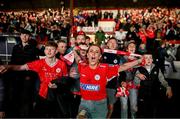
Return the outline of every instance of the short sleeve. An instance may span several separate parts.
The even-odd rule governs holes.
[[[27,69],[30,70],[37,72],[42,68],[41,65],[41,64],[40,60],[38,60],[31,62],[27,63]]]

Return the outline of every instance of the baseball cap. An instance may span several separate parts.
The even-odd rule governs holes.
[[[24,34],[32,35],[31,34],[31,32],[30,31],[25,29],[21,29],[21,33]]]

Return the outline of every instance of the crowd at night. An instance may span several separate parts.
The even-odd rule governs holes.
[[[167,70],[165,62],[169,63],[173,73],[177,74],[179,71],[174,63],[179,57],[178,52],[180,41],[180,8],[159,7],[135,8],[97,8],[100,2],[95,0],[94,8],[75,8],[78,4],[76,1],[67,7],[67,2],[59,3],[60,8],[12,9],[4,8],[6,2],[1,2],[0,21],[0,43],[4,42],[4,39],[17,35],[15,39],[15,43],[12,50],[10,61],[5,61],[0,54],[1,59],[0,72],[0,118],[95,118],[162,118],[162,106],[169,101],[174,100],[176,90],[166,76]],[[115,23],[113,29],[110,33],[103,30],[104,26],[99,25],[99,21],[109,21]],[[98,30],[91,33],[82,30],[84,27],[95,28]],[[138,1],[133,1],[133,4],[138,3]],[[117,103],[120,103],[118,108]]]

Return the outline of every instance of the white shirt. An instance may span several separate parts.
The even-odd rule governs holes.
[[[124,40],[126,37],[126,32],[115,31],[115,38],[118,40]]]

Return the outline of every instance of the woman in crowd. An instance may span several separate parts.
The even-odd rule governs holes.
[[[100,63],[102,52],[100,47],[96,45],[91,45],[93,46],[90,46],[87,53],[88,63],[89,64],[79,62],[78,64],[78,68],[80,73],[80,90],[82,98],[81,97],[81,102],[79,108],[79,112],[78,117],[81,116],[86,116],[90,118],[106,118],[107,110],[107,99],[106,86],[107,82],[111,80],[114,76],[118,76],[119,72],[126,70],[141,63],[142,59],[140,59],[130,62],[120,65],[122,66],[116,65],[112,65],[104,64]]]

